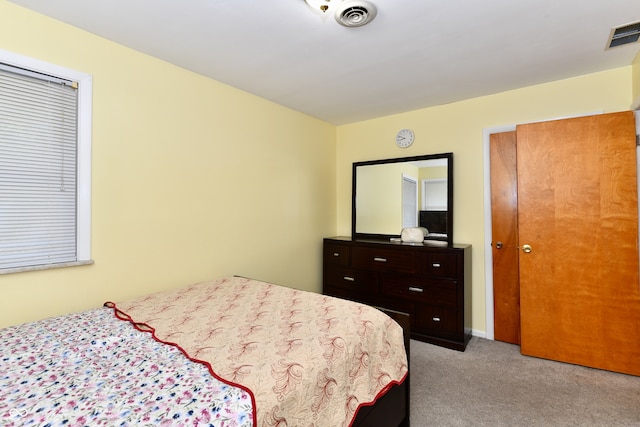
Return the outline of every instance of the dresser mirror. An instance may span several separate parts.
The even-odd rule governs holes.
[[[450,246],[453,244],[453,152],[418,156],[358,162],[353,163],[352,180],[352,238],[390,238],[399,237],[403,228],[416,227],[425,227],[429,233],[425,239],[445,243]]]

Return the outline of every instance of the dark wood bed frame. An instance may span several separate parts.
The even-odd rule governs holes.
[[[379,399],[374,405],[360,408],[352,425],[354,427],[410,427],[410,422],[409,418],[410,408],[409,400],[410,392],[410,369],[409,373],[402,384],[395,386]],[[408,314],[378,307],[379,309],[387,314],[402,326],[408,363],[410,356],[410,318]]]

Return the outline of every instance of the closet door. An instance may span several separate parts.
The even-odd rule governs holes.
[[[519,255],[518,240],[517,207],[517,170],[516,147],[516,131],[490,135],[490,166],[492,226],[493,291],[494,301],[494,339],[500,341],[516,344],[520,344],[520,325],[518,259]]]
[[[633,112],[625,112],[517,126],[518,209],[521,330],[521,350],[523,354],[625,373],[640,375],[640,298],[638,268],[638,211],[636,167],[635,126]]]

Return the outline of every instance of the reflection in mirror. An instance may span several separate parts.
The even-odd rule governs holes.
[[[411,157],[353,163],[352,225],[352,235],[356,238],[398,237],[403,228],[421,226],[429,231],[428,240],[445,241],[452,245],[452,225],[453,212],[452,205],[453,185],[452,178],[453,174],[452,153],[439,154]]]

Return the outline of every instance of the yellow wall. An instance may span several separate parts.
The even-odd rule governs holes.
[[[632,91],[634,103],[633,105],[636,110],[640,107],[640,54],[639,52],[637,56],[636,56],[632,65],[632,72],[633,84]]]
[[[335,182],[336,130],[333,126],[95,36],[0,0],[0,48],[93,75],[92,252],[95,265],[34,272],[0,275],[0,327],[101,305],[106,300],[119,300],[154,291],[233,274],[249,276],[308,290],[321,291],[321,237],[335,234],[336,188]]]
[[[487,96],[338,127],[337,165],[338,235],[349,235],[351,215],[351,162],[446,152],[454,152],[454,242],[473,244],[473,284],[472,301],[473,307],[472,326],[475,332],[486,332],[485,305],[485,267],[484,202],[483,133],[484,129],[600,111],[608,112],[628,110],[632,102],[632,66]],[[415,130],[416,140],[409,149],[398,149],[394,142],[395,133],[404,127]]]

